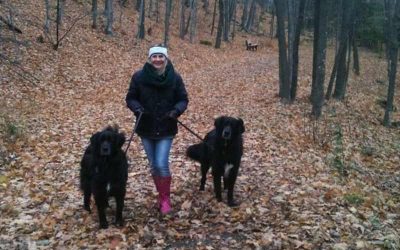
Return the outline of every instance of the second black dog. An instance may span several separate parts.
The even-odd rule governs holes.
[[[93,193],[98,212],[100,225],[101,228],[107,228],[108,224],[105,213],[105,210],[108,205],[108,198],[113,195],[116,200],[116,214],[115,223],[119,226],[123,225],[122,211],[123,211],[128,172],[128,165],[126,156],[121,148],[125,141],[125,135],[119,132],[118,128],[109,126],[102,131],[94,134],[90,139],[90,144],[86,149],[81,162],[80,179],[81,188],[84,194],[84,209],[91,212],[90,203],[91,194]]]
[[[221,178],[223,178],[224,184],[224,188],[228,190],[227,197],[229,207],[230,206],[235,206],[236,204],[233,197],[233,191],[237,176],[243,152],[243,143],[242,134],[245,130],[244,124],[242,119],[225,116],[221,116],[214,121],[215,128],[207,134],[203,142],[195,145],[189,146],[186,153],[188,157],[201,163],[201,179],[200,190],[204,190],[206,180],[206,176],[209,169],[212,165],[212,170],[215,196],[218,201],[222,201],[221,188]]]

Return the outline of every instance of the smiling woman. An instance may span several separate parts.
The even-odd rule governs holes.
[[[165,71],[165,70],[167,63],[167,56],[168,58],[167,49],[165,48],[160,46],[156,46],[149,49],[149,61],[156,70],[159,75],[163,74]]]
[[[151,172],[156,188],[159,193],[158,205],[162,214],[171,212],[170,197],[170,193],[171,175],[169,167],[169,155],[173,140],[178,131],[177,124],[177,118],[186,110],[188,102],[188,96],[181,76],[175,71],[171,61],[168,58],[167,48],[161,45],[157,45],[149,48],[148,59],[142,69],[133,74],[126,99],[127,107],[134,112],[135,116],[139,119],[136,132],[140,136],[145,151],[151,167]]]

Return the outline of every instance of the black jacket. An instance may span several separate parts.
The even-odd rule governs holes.
[[[152,65],[148,63],[145,64],[142,70],[135,72],[132,77],[126,98],[126,102],[129,109],[134,112],[137,118],[140,110],[143,112],[136,131],[139,136],[150,138],[159,138],[177,135],[177,120],[166,117],[166,113],[175,109],[179,117],[186,109],[188,104],[188,95],[181,77],[174,69],[172,63],[168,61],[164,75],[160,76],[156,74]]]

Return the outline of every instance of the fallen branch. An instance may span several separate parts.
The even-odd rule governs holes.
[[[14,66],[18,68],[22,73],[15,71],[15,73],[19,75],[19,76],[33,84],[34,86],[38,86],[35,84],[41,81],[40,80],[34,76],[29,72],[27,71],[19,65],[17,64],[13,61],[4,55],[2,54],[0,54],[0,59],[7,62],[12,66]]]
[[[17,27],[1,16],[0,17],[0,21],[1,21],[7,25],[9,29],[18,33],[22,34],[22,31]]]

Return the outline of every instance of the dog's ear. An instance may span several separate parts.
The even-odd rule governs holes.
[[[219,118],[215,119],[214,125],[216,128],[221,126],[223,122],[224,118],[225,117],[220,116],[222,117],[217,117]]]
[[[92,145],[96,145],[99,139],[101,132],[97,132],[91,136],[90,140],[90,144]]]
[[[122,133],[118,133],[118,139],[117,143],[120,148],[122,147],[126,140],[125,135],[125,134],[121,132]]]
[[[238,120],[238,125],[240,133],[244,133],[245,131],[244,123],[242,119],[240,118],[236,119]]]

